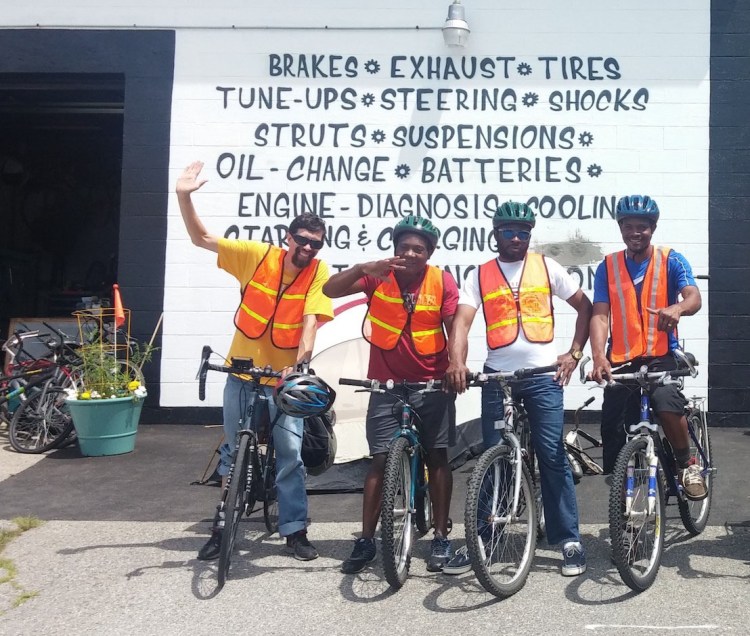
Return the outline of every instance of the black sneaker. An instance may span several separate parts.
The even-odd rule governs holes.
[[[295,559],[303,561],[310,561],[316,559],[319,555],[317,551],[307,538],[307,533],[305,530],[301,530],[287,537],[287,549],[293,552]]]
[[[563,576],[578,576],[586,571],[586,562],[584,549],[581,543],[572,541],[564,544],[562,552],[563,554],[563,563],[561,571]]]
[[[459,575],[467,572],[471,570],[471,562],[468,554],[468,550],[466,546],[462,546],[456,550],[454,556],[442,567],[442,572],[447,575]]]
[[[200,560],[205,561],[214,560],[218,558],[220,554],[221,545],[223,533],[223,530],[219,529],[214,529],[209,539],[206,543],[200,550],[197,557]]]
[[[435,534],[431,544],[431,552],[430,556],[427,560],[427,564],[426,568],[428,572],[438,572],[442,571],[444,566],[451,558],[451,541],[440,535]]]
[[[349,558],[342,563],[341,570],[343,574],[352,574],[361,572],[370,563],[376,559],[376,545],[374,539],[370,538],[360,538],[355,541],[355,545]]]

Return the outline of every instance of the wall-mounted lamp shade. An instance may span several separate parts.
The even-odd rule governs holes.
[[[448,16],[442,30],[445,43],[449,46],[462,47],[466,45],[470,32],[468,24],[465,19],[464,7],[461,5],[459,0],[455,0],[449,7]]]

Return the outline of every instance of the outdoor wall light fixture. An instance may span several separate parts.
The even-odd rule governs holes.
[[[470,33],[469,26],[465,18],[464,7],[461,5],[460,0],[454,0],[448,10],[448,17],[442,29],[444,40],[448,46],[457,47],[462,47],[466,45]]]

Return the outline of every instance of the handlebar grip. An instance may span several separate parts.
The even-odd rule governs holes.
[[[517,378],[532,377],[530,376],[545,374],[543,373],[555,372],[559,369],[559,365],[555,364],[543,367],[533,368],[524,368],[516,370],[514,374]]]
[[[589,405],[593,402],[595,401],[595,397],[591,397],[585,401],[583,405],[583,407],[585,407]]]
[[[208,360],[212,352],[211,346],[205,345],[202,350],[201,358],[201,362],[199,370],[199,401],[205,401],[205,389],[208,366]]]
[[[344,385],[361,387],[370,388],[372,384],[371,380],[365,380],[367,381],[344,378],[339,378],[338,382],[340,385]]]

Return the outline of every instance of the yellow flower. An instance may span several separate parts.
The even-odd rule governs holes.
[[[85,391],[81,393],[80,398],[82,400],[87,400],[91,399],[91,395],[89,391]]]
[[[130,391],[134,391],[138,388],[140,387],[140,382],[137,380],[132,380],[132,381],[128,383],[128,390]]]

